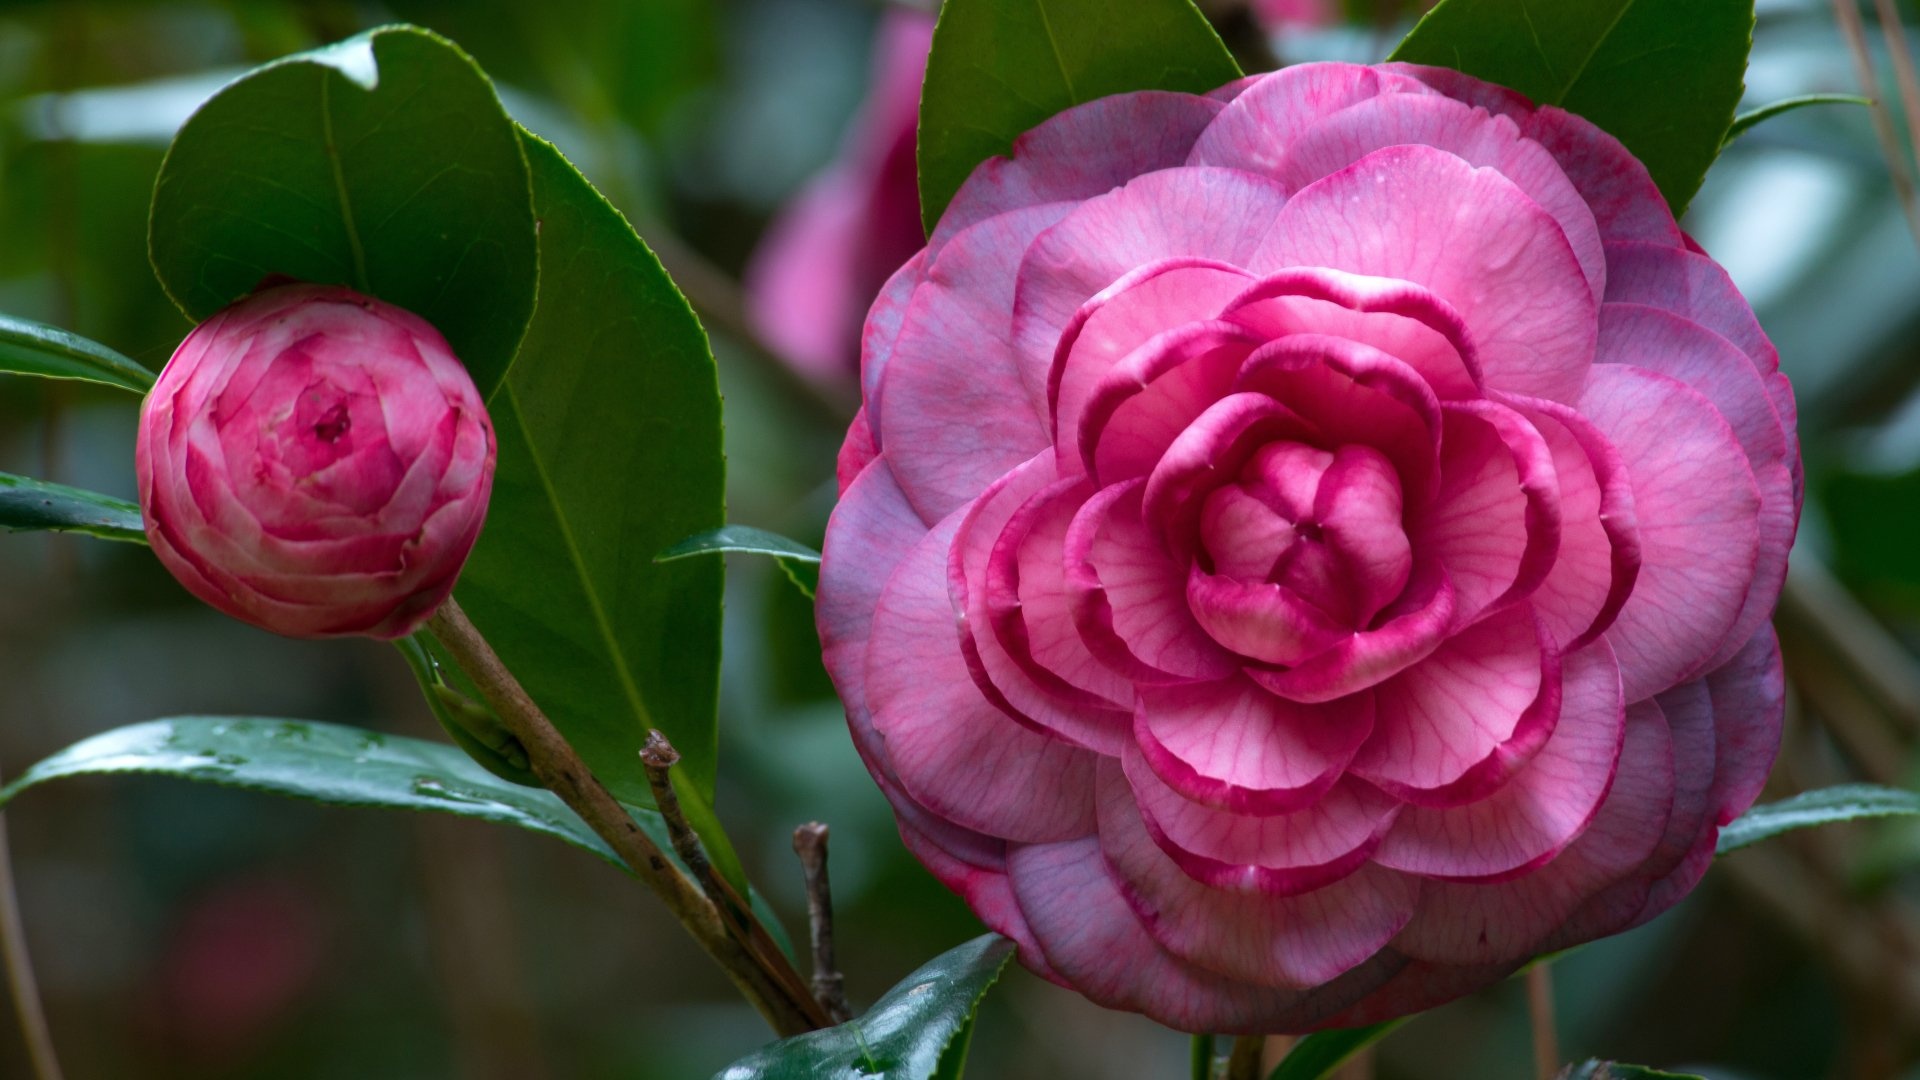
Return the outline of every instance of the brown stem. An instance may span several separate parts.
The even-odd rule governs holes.
[[[465,671],[505,725],[527,751],[534,774],[605,840],[720,966],[778,1034],[785,1036],[827,1026],[827,1017],[804,991],[804,982],[774,949],[771,955],[750,948],[736,937],[721,909],[660,850],[590,770],[526,692],[453,599],[449,598],[427,624]]]
[[[1256,1035],[1245,1035],[1235,1037],[1226,1067],[1225,1080],[1260,1080],[1265,1037]]]
[[[7,982],[36,1080],[62,1080],[63,1074],[56,1055],[29,955],[19,908],[4,818],[0,815],[0,952],[4,959]]]
[[[793,848],[801,861],[808,900],[809,922],[813,972],[811,987],[815,998],[836,1022],[845,1022],[853,1017],[845,995],[844,980],[836,961],[832,905],[827,865],[829,828],[824,823],[813,822],[796,827],[793,836]]]
[[[1537,962],[1527,970],[1525,978],[1536,1076],[1541,1080],[1554,1080],[1560,1069],[1560,1058],[1555,1017],[1550,964]]]

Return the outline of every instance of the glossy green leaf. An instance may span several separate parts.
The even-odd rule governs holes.
[[[1805,828],[1860,819],[1899,816],[1920,816],[1920,794],[1906,790],[1867,784],[1847,784],[1802,793],[1780,801],[1755,806],[1721,830],[1715,854],[1722,855],[1787,832]]]
[[[921,103],[918,154],[922,218],[929,232],[971,171],[984,160],[1009,152],[1016,137],[1070,106],[1118,93],[1152,89],[1206,93],[1240,77],[1240,69],[1203,15],[1187,0],[949,0],[943,5],[933,39]]]
[[[230,84],[196,111],[176,136],[156,181],[149,234],[152,263],[167,292],[190,317],[200,321],[254,289],[268,275],[351,286],[420,315],[442,332],[487,395],[507,372],[533,309],[537,275],[535,227],[527,166],[514,126],[502,109],[490,82],[465,53],[439,36],[411,27],[388,27],[267,65]]]
[[[96,735],[42,760],[0,790],[0,807],[31,787],[68,776],[150,774],[311,800],[333,805],[435,812],[511,825],[560,839],[625,869],[610,848],[550,791],[514,784],[487,773],[456,747],[334,724],[262,718],[182,717],[144,722]],[[672,841],[657,811],[628,806],[638,826],[671,858]],[[761,897],[753,894],[749,901],[779,946],[791,953],[782,925]]]
[[[135,504],[121,499],[67,486],[0,472],[0,528],[9,531],[50,531],[83,533],[103,539],[142,543],[146,541],[140,508]]]
[[[488,520],[457,587],[458,600],[491,644],[588,764],[620,799],[641,805],[652,801],[638,754],[651,727],[662,730],[682,756],[677,769],[710,806],[716,769],[722,563],[714,558],[655,564],[653,553],[724,523],[724,467],[717,374],[704,332],[682,295],[629,225],[550,144],[527,137],[541,222],[542,274],[540,304],[510,375],[490,404],[499,449]]]
[[[1570,1066],[1561,1073],[1560,1080],[1704,1080],[1697,1075],[1672,1073],[1639,1066],[1591,1059],[1583,1063]]]
[[[0,790],[0,806],[27,789],[55,779],[79,775],[154,774],[342,805],[440,812],[508,824],[564,840],[619,867],[616,855],[551,792],[509,784],[485,772],[455,747],[330,724],[259,718],[182,717],[150,721],[95,735],[37,763]],[[665,829],[655,812],[635,811],[639,824],[665,846]]]
[[[1281,1062],[1269,1076],[1269,1080],[1321,1080],[1332,1075],[1340,1066],[1368,1047],[1376,1043],[1405,1023],[1407,1017],[1359,1028],[1327,1030],[1310,1034],[1299,1039]]]
[[[931,960],[883,996],[867,1014],[833,1028],[797,1036],[766,1046],[717,1074],[714,1080],[934,1080],[964,1060],[947,1058],[947,1051],[969,1027],[978,1003],[995,981],[1014,951],[1010,940],[988,933]]]
[[[1684,211],[1727,138],[1740,97],[1754,23],[1753,0],[1444,0],[1419,23],[1391,56],[1395,60],[1448,67],[1512,88],[1541,105],[1557,105],[1582,116],[1614,135],[1646,165],[1676,216]]]
[[[83,380],[117,387],[144,394],[156,381],[153,373],[115,350],[59,328],[0,313],[0,371],[51,378]]]
[[[1782,99],[1738,115],[1726,134],[1724,142],[1729,144],[1755,126],[1780,115],[1810,106],[1842,104],[1871,107],[1874,100],[1859,95],[1837,94],[1809,94]]]
[[[730,525],[686,539],[663,551],[655,558],[655,562],[666,562],[709,553],[736,553],[759,554],[781,559],[817,564],[822,559],[818,551],[781,535],[749,526]]]
[[[726,553],[758,554],[774,558],[789,581],[810,600],[814,597],[818,586],[820,553],[805,545],[775,533],[747,526],[730,525],[688,539],[669,548],[655,558],[655,562],[668,562],[700,555]]]

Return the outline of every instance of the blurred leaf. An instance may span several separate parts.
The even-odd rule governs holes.
[[[790,1038],[764,1047],[717,1074],[714,1080],[865,1080],[878,1076],[890,1080],[922,1080],[959,1075],[948,1071],[964,1064],[964,1057],[948,1059],[945,1052],[969,1029],[979,1001],[998,978],[1014,948],[1010,940],[988,933],[933,959],[883,996],[866,1015],[836,1027]]]
[[[1407,1017],[1359,1028],[1328,1030],[1313,1033],[1300,1038],[1269,1076],[1268,1080],[1320,1080],[1333,1074],[1339,1067],[1361,1051],[1379,1041],[1406,1022]]]
[[[1661,1071],[1639,1066],[1591,1059],[1583,1063],[1569,1066],[1560,1074],[1559,1080],[1704,1080],[1693,1074],[1679,1074]]]
[[[125,500],[62,485],[0,472],[0,529],[11,531],[43,531],[78,532],[109,540],[146,543],[143,521],[138,505]]]
[[[0,313],[0,371],[53,378],[82,380],[114,386],[144,394],[154,384],[154,375],[145,368],[108,347],[58,328]]]
[[[1920,529],[1920,468],[1891,473],[1844,470],[1828,471],[1818,482],[1824,514],[1834,539],[1835,570],[1858,594],[1872,598],[1876,605],[1892,605],[1911,610],[1920,609],[1920,561],[1914,558],[1910,540]]]
[[[1190,1042],[1190,1080],[1212,1080],[1215,1058],[1216,1036],[1209,1034],[1192,1036]]]
[[[1739,100],[1755,21],[1753,0],[1593,0],[1577,3],[1518,0],[1445,0],[1427,14],[1392,54],[1392,60],[1448,67],[1519,91],[1539,105],[1557,105],[1586,118],[1615,136],[1646,165],[1677,218],[1683,212],[1727,138]]]
[[[1858,95],[1838,94],[1809,94],[1786,98],[1742,113],[1736,118],[1726,134],[1724,144],[1730,144],[1754,126],[1785,113],[1809,106],[1843,104],[1871,107],[1873,103],[1872,99]]]
[[[949,0],[942,7],[931,48],[920,113],[918,159],[923,222],[929,233],[972,170],[988,158],[1009,153],[1016,137],[1071,106],[1118,93],[1154,89],[1204,94],[1240,77],[1240,69],[1204,16],[1187,0]]]
[[[1721,830],[1715,854],[1722,855],[1787,832],[1805,828],[1866,818],[1920,815],[1920,793],[1870,784],[1847,784],[1807,792],[1776,802],[1755,806]]]
[[[518,137],[484,73],[450,41],[412,27],[388,27],[265,66],[230,84],[197,111],[175,137],[155,185],[149,237],[153,266],[173,300],[192,318],[201,321],[254,289],[268,274],[353,287],[420,315],[443,333],[485,396],[501,383],[532,313],[537,273],[535,229],[527,168]]]
[[[641,805],[653,801],[638,756],[650,728],[662,730],[682,756],[677,770],[711,806],[716,769],[722,563],[708,558],[654,565],[652,553],[724,522],[724,465],[716,372],[704,332],[684,298],[628,224],[548,142],[526,137],[541,222],[541,296],[516,364],[490,406],[499,447],[489,519],[456,588],[461,605],[553,722],[618,798]]]

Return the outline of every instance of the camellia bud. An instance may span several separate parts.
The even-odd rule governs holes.
[[[190,592],[227,614],[285,636],[398,638],[416,629],[446,599],[482,527],[491,487],[496,448],[492,428],[478,390],[440,333],[418,316],[342,287],[295,284],[265,289],[215,314],[192,332],[173,355],[143,407],[136,453],[139,496],[149,540],[164,565]]]

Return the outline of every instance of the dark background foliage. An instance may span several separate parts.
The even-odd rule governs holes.
[[[764,1040],[765,1030],[648,894],[599,862],[551,841],[473,823],[333,810],[153,779],[55,784],[6,814],[51,1025],[72,1078],[702,1077]],[[246,66],[401,18],[456,39],[496,78],[511,113],[556,141],[632,220],[709,313],[727,401],[730,518],[816,541],[831,499],[832,454],[848,415],[832,395],[808,394],[724,318],[727,290],[775,207],[828,159],[861,96],[878,4],[852,0],[477,0],[0,3],[0,310],[76,329],[157,369],[188,327],[154,281],[144,250],[150,188],[168,138],[189,108]],[[1686,224],[1752,297],[1798,385],[1810,481],[1809,513],[1781,626],[1796,687],[1777,793],[1849,778],[1905,783],[1920,733],[1920,678],[1910,651],[1920,607],[1920,356],[1914,347],[1920,262],[1863,110],[1802,110],[1756,129],[1726,154],[1695,201]],[[1914,903],[1920,831],[1864,824],[1799,837],[1726,860],[1695,897],[1642,931],[1585,949],[1554,969],[1567,1058],[1596,1054],[1757,1080],[1899,1076],[1920,1050],[1920,921]],[[250,630],[193,603],[142,549],[45,535],[0,537],[0,774],[110,727],[175,712],[297,716],[439,738],[398,656],[366,642],[294,643]],[[800,880],[787,835],[808,818],[831,822],[842,959],[856,1004],[869,1004],[921,961],[980,932],[973,918],[906,855],[855,756],[818,662],[807,603],[770,562],[736,559],[729,582],[718,805],[759,885],[800,931]],[[1186,1039],[1141,1019],[1106,1013],[1013,969],[982,1010],[971,1075],[1010,1079],[1185,1075]],[[132,399],[79,384],[0,379],[0,468],[131,496]],[[1507,986],[1416,1020],[1381,1046],[1378,1075],[1406,1079],[1526,1076],[1529,1048],[1520,988]],[[1857,86],[1826,0],[1767,0],[1744,104]],[[1226,3],[1208,5],[1251,68],[1266,55],[1378,59],[1400,34],[1356,3],[1354,24],[1268,43]],[[0,1077],[27,1073],[10,1023],[0,1023]]]

